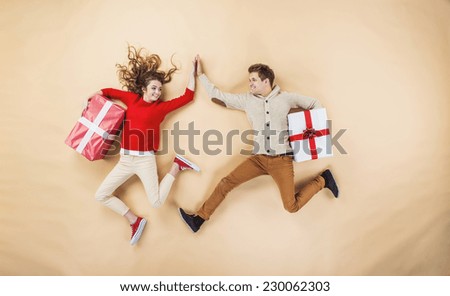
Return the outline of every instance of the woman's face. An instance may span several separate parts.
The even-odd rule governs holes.
[[[147,86],[143,91],[143,97],[144,101],[149,102],[153,102],[157,100],[158,100],[161,95],[162,91],[162,84],[160,81],[156,80],[151,80],[149,84]]]

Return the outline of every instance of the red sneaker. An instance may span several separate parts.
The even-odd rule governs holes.
[[[140,238],[147,221],[144,218],[138,217],[135,223],[131,225],[132,233],[130,243],[132,245],[136,244]]]
[[[179,155],[176,155],[174,162],[178,164],[180,170],[192,169],[198,172],[200,171],[200,168],[195,164],[191,162],[185,158]]]

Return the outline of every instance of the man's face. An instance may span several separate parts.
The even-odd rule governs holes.
[[[267,89],[269,82],[268,78],[263,81],[260,78],[257,72],[251,72],[249,75],[249,84],[250,92],[255,95],[264,95],[267,91]]]

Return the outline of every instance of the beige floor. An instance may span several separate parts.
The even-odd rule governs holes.
[[[450,275],[450,151],[450,83],[450,2],[444,0],[338,1],[135,1],[34,1],[3,1],[0,15],[2,48],[0,74],[1,165],[0,176],[0,275]],[[208,147],[222,150],[217,156],[204,153],[205,132],[214,129],[225,135],[234,129],[241,133],[250,127],[243,113],[222,108],[211,103],[202,88],[197,92],[194,103],[166,118],[163,128],[170,131],[178,121],[183,129],[191,122],[202,132],[194,141],[198,154],[188,151],[187,156],[201,166],[202,173],[184,172],[176,182],[168,201],[161,209],[152,209],[146,200],[141,183],[134,177],[117,192],[135,211],[151,220],[136,248],[128,246],[129,228],[125,220],[97,203],[93,196],[99,184],[117,161],[117,157],[90,163],[63,144],[64,140],[80,114],[85,98],[102,87],[119,87],[114,64],[126,62],[126,43],[144,47],[161,55],[167,67],[171,54],[182,68],[164,90],[168,99],[183,92],[191,59],[197,53],[202,55],[205,70],[213,82],[227,92],[247,91],[247,66],[260,61],[271,65],[277,74],[276,82],[285,90],[319,98],[327,108],[335,132],[346,129],[339,141],[347,154],[335,150],[333,158],[295,164],[295,181],[305,182],[326,167],[332,168],[341,187],[341,196],[337,201],[326,191],[321,192],[298,214],[284,212],[276,186],[267,176],[256,179],[233,191],[209,222],[194,236],[178,218],[177,206],[195,211],[221,178],[245,158],[239,152],[247,146],[235,136],[228,151],[225,144]],[[166,172],[173,156],[173,143],[169,141],[169,152],[158,157],[160,177]],[[190,143],[183,137],[180,146],[186,149]]]

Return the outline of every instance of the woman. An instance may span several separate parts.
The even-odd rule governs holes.
[[[97,93],[110,99],[119,100],[127,106],[122,136],[120,159],[118,163],[105,179],[96,192],[96,199],[111,209],[127,219],[131,227],[131,245],[136,244],[140,237],[147,221],[133,213],[119,198],[113,195],[114,191],[128,179],[135,174],[139,177],[143,184],[148,198],[153,207],[159,207],[163,204],[169,193],[176,176],[181,170],[192,169],[199,171],[199,167],[177,154],[169,171],[159,185],[155,157],[155,153],[158,149],[160,138],[160,124],[168,113],[185,105],[193,100],[195,88],[195,63],[189,78],[188,85],[183,95],[170,101],[161,101],[162,86],[171,81],[173,73],[179,69],[175,66],[166,72],[158,69],[161,65],[161,58],[155,54],[148,55],[143,53],[143,49],[138,50],[132,46],[128,46],[128,57],[129,61],[127,65],[117,65],[120,83],[128,90],[124,91],[110,88],[103,89]]]

